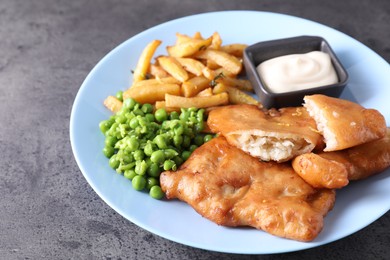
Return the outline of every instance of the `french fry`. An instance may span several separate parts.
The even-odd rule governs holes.
[[[202,76],[198,76],[200,77],[194,77],[182,83],[182,92],[184,97],[190,97],[194,96],[200,92],[201,91],[209,87],[210,87],[210,80]]]
[[[222,93],[206,97],[190,97],[188,98],[180,96],[168,94],[165,95],[165,100],[167,108],[168,107],[172,107],[189,108],[193,107],[200,108],[205,108],[213,106],[217,106],[224,105],[228,104],[229,100],[228,94],[225,92]]]
[[[203,72],[203,76],[209,79],[210,80],[216,80],[216,78],[231,77],[235,77],[235,75],[233,75],[228,71],[222,68],[214,70],[211,69],[207,67],[205,68],[204,68],[202,72]]]
[[[168,54],[173,57],[186,57],[190,56],[194,54],[200,50],[207,48],[211,44],[212,40],[212,37],[209,38],[204,40],[202,39],[192,39],[188,41],[182,42],[181,44],[177,44],[172,46],[168,46],[167,49]]]
[[[123,99],[132,98],[136,100],[138,102],[143,104],[146,103],[154,104],[156,101],[160,101],[164,100],[166,92],[167,93],[174,95],[180,95],[181,90],[180,89],[180,85],[178,84],[158,84],[158,87],[154,84],[151,85],[145,85],[141,87],[131,87],[123,93]]]
[[[149,70],[150,75],[155,78],[162,78],[170,76],[161,66],[155,64],[151,64]]]
[[[181,82],[174,78],[170,76],[169,77],[159,78],[144,80],[139,81],[133,84],[131,87],[134,88],[138,87],[151,85],[155,85],[155,87],[158,87],[158,85],[165,84],[180,84]]]
[[[199,31],[195,33],[193,37],[195,39],[202,39],[203,40],[204,39],[200,32]]]
[[[166,71],[173,77],[182,82],[188,79],[189,77],[188,73],[174,57],[164,56],[158,57],[158,61],[161,67]]]
[[[204,77],[211,81],[212,80],[218,75],[215,71],[207,67],[205,67],[202,71]]]
[[[225,52],[231,55],[241,58],[243,55],[243,53],[244,49],[248,46],[245,44],[231,44],[227,45],[221,46],[220,50]]]
[[[209,49],[202,51],[198,52],[195,56],[196,58],[210,60],[214,62],[228,71],[236,75],[240,73],[242,69],[242,64],[240,60],[234,56],[229,54],[222,51],[221,51]]]
[[[139,59],[133,75],[133,82],[135,82],[146,79],[146,75],[148,71],[150,64],[152,58],[157,48],[161,43],[161,41],[159,40],[154,40],[148,44],[143,50]]]
[[[240,79],[229,77],[221,77],[215,81],[218,81],[216,82],[223,83],[232,87],[234,87],[240,90],[251,92],[254,92],[253,87],[250,81],[245,79]]]
[[[214,70],[219,69],[222,67],[219,65],[215,62],[211,60],[206,60],[206,66],[211,69]]]
[[[181,65],[184,69],[193,74],[197,76],[201,76],[203,74],[202,71],[205,66],[203,63],[198,60],[190,58],[176,58],[176,59]]]
[[[103,101],[104,106],[114,113],[118,112],[121,108],[122,106],[122,102],[115,97],[113,96],[109,96]]]
[[[237,75],[233,74],[225,69],[223,68],[217,68],[219,69],[215,69],[214,71],[216,75],[220,75],[222,73],[223,76],[226,77],[232,78],[236,78]]]
[[[236,78],[242,69],[242,57],[243,51],[247,45],[243,44],[234,44],[222,45],[222,39],[218,31],[205,39],[199,31],[192,36],[176,33],[176,41],[174,45],[166,47],[168,54],[156,57],[153,63],[151,61],[161,41],[157,40],[152,41],[143,49],[134,72],[132,86],[123,93],[123,98],[133,98],[140,103],[151,103],[157,108],[164,108],[168,111],[176,111],[183,107],[200,107],[209,109],[230,103],[260,104],[257,100],[243,91],[254,91],[248,80]],[[104,105],[113,112],[119,111],[123,103],[111,95],[104,100]]]
[[[229,103],[234,104],[250,104],[262,107],[261,103],[257,100],[251,96],[240,90],[236,88],[228,86],[222,83],[218,83],[213,89],[213,94],[228,93],[229,95]]]
[[[214,32],[212,36],[212,42],[210,46],[210,48],[217,50],[219,50],[222,44],[222,40],[219,33],[218,32]]]
[[[161,108],[165,109],[168,112],[172,112],[174,111],[179,112],[180,110],[180,108],[171,107],[167,107],[165,101],[157,101],[155,104],[155,110],[157,110]]]
[[[176,40],[175,45],[179,45],[189,41],[193,40],[193,38],[187,35],[179,33],[176,33]]]
[[[203,76],[209,79],[209,80],[213,80],[217,77],[219,77],[223,76],[223,77],[227,76],[231,77],[235,77],[235,75],[232,76],[232,74],[221,68],[214,70],[211,69],[207,67],[205,68],[204,68],[202,72],[203,72]]]
[[[201,97],[212,96],[213,94],[212,88],[210,87],[208,88],[207,88],[199,92],[196,96],[197,97]]]

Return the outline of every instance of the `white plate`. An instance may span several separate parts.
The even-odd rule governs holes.
[[[234,43],[252,44],[259,41],[303,35],[316,35],[326,38],[348,71],[350,77],[349,84],[341,97],[360,103],[364,106],[379,109],[390,123],[389,99],[390,95],[390,68],[388,63],[367,47],[350,37],[333,29],[314,22],[291,16],[265,12],[243,11],[229,11],[195,15],[171,21],[149,29],[133,37],[117,47],[103,58],[89,74],[82,85],[74,102],[70,123],[70,135],[73,152],[80,169],[91,186],[103,200],[121,215],[142,228],[170,240],[194,247],[221,252],[257,254],[279,253],[307,249],[331,242],[347,236],[363,228],[379,218],[390,209],[390,170],[369,179],[352,184],[337,193],[336,205],[326,218],[324,229],[313,242],[305,243],[279,238],[258,230],[247,228],[228,228],[219,226],[198,215],[192,208],[183,202],[175,201],[153,200],[148,194],[134,191],[130,182],[121,175],[117,174],[108,166],[108,162],[102,153],[104,138],[98,127],[99,122],[108,118],[110,114],[101,103],[107,96],[115,94],[117,90],[125,90],[129,85],[132,77],[131,70],[135,68],[138,57],[147,43],[154,39],[162,40],[164,46],[159,47],[158,54],[165,53],[165,46],[174,44],[176,32],[192,35],[198,30],[206,37],[218,30],[225,44]]]

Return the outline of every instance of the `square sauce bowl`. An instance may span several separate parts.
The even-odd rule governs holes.
[[[297,37],[280,39],[256,43],[247,47],[244,51],[244,64],[247,76],[251,82],[259,100],[265,108],[277,108],[293,106],[302,106],[304,95],[321,94],[334,97],[339,97],[343,91],[348,81],[348,76],[347,72],[338,59],[336,55],[326,40],[317,36],[299,36]],[[337,75],[337,83],[320,85],[298,90],[288,90],[289,86],[285,85],[286,91],[280,93],[271,90],[266,84],[264,80],[258,72],[257,67],[262,63],[271,59],[292,54],[305,54],[314,51],[319,51],[328,54],[333,68]]]

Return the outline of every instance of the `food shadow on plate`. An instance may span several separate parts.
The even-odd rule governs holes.
[[[346,50],[337,52],[340,61],[346,69],[349,76],[349,80],[340,98],[347,99],[354,102],[359,103],[363,103],[368,100],[375,96],[375,92],[371,90],[376,86],[372,86],[380,83],[375,75],[367,73],[362,73],[362,71],[366,70],[368,66],[373,66],[370,60],[363,57],[354,57],[350,51]]]
[[[390,169],[364,180],[353,181],[346,187],[336,191],[336,200],[334,208],[327,215],[324,220],[324,229],[314,241],[317,242],[326,241],[328,237],[340,236],[337,239],[353,233],[357,231],[376,220],[371,218],[370,216],[380,216],[380,214],[370,213],[371,212],[380,210],[376,206],[387,202],[387,190],[386,185],[380,185],[381,182],[390,180]],[[364,222],[366,225],[357,225],[356,222]],[[339,232],[343,229],[343,233]]]
[[[353,93],[350,88],[352,87],[348,84],[347,84],[342,93],[340,97],[340,98],[345,99],[351,101],[355,103],[358,103],[356,98],[354,94]]]

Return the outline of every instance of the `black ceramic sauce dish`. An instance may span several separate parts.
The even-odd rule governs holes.
[[[244,63],[247,76],[252,83],[254,89],[260,101],[265,108],[276,108],[292,106],[301,106],[305,95],[322,94],[335,97],[339,97],[343,91],[348,81],[348,74],[325,39],[317,36],[299,36],[297,37],[260,42],[249,46],[244,50]],[[257,72],[256,67],[261,63],[267,60],[277,57],[292,54],[304,54],[312,51],[321,51],[329,54],[334,68],[338,77],[338,82],[335,84],[307,89],[282,93],[274,93],[267,88]]]

